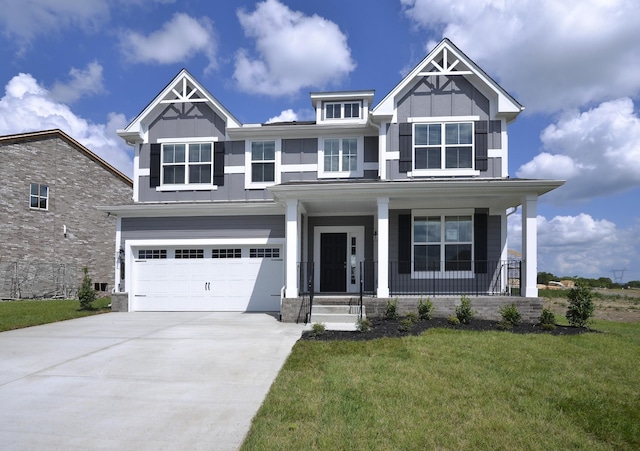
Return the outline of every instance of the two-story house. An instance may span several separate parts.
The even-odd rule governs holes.
[[[511,179],[508,175],[508,127],[524,108],[446,38],[374,107],[374,91],[313,92],[310,97],[316,113],[315,121],[260,124],[242,124],[186,70],[182,70],[119,135],[134,147],[134,205],[104,208],[118,217],[116,242],[126,269],[117,272],[119,290],[129,293],[121,309],[167,311],[189,310],[280,311],[285,321],[300,318],[307,295],[347,297],[367,293],[367,303],[385,302],[390,297],[417,301],[417,296],[481,296],[485,299],[508,294],[514,271],[507,261],[507,215],[522,205],[523,261],[515,276],[521,279],[517,299],[538,303],[536,284],[536,209],[539,196],[561,185],[561,181]]]

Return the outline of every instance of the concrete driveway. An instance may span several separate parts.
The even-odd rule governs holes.
[[[0,446],[5,450],[229,450],[238,448],[249,428],[250,423],[303,328],[299,325],[281,323],[267,314],[190,312],[186,313],[111,313],[19,330],[0,333]]]

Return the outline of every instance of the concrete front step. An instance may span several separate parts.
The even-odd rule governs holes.
[[[359,306],[339,305],[317,305],[313,304],[310,321],[312,323],[335,324],[355,324],[359,318]],[[364,306],[363,307],[363,317],[366,317]]]

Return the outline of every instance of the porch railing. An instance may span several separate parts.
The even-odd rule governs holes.
[[[299,294],[303,299],[300,312],[298,317],[303,316],[305,325],[310,321],[314,295],[314,262],[299,262],[298,264],[299,284],[298,282],[299,290]]]
[[[363,299],[364,295],[374,295],[376,291],[377,272],[376,274],[377,266],[377,262],[368,261],[360,262],[359,298],[359,319],[363,319]]]
[[[476,295],[507,296],[520,294],[521,270],[521,260],[508,260],[506,261],[471,261],[437,262],[396,261],[390,262],[389,273],[389,288],[391,296],[402,295]]]

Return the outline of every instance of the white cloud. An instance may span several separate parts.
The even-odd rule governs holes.
[[[236,55],[234,77],[240,89],[247,92],[277,96],[293,94],[306,87],[314,87],[321,88],[329,84],[339,82],[355,68],[347,42],[347,37],[336,24],[317,15],[307,16],[300,12],[292,10],[276,0],[267,0],[257,4],[256,9],[250,13],[240,9],[237,14],[246,36],[256,39],[256,49],[257,57],[252,57],[249,51],[241,48]]]
[[[7,35],[13,38],[23,52],[33,39],[70,28],[79,28],[89,31],[96,30],[109,21],[111,8],[122,8],[130,6],[148,6],[149,1],[144,0],[0,0],[0,29]],[[155,0],[156,3],[172,3],[176,0]]]
[[[497,76],[503,87],[515,94],[528,110],[550,112],[627,96],[633,97],[640,92],[640,54],[636,45],[640,40],[640,11],[637,0],[482,0],[401,0],[407,16],[418,26],[431,31],[435,28],[449,38],[477,63],[491,74]],[[431,50],[434,43],[429,42],[427,50]]]
[[[74,102],[86,95],[99,94],[105,91],[103,83],[103,67],[95,61],[88,64],[85,70],[72,68],[69,73],[71,79],[68,83],[56,82],[52,88],[50,93],[53,100],[60,102],[69,104]]]
[[[640,271],[639,263],[632,260],[640,249],[640,225],[624,230],[617,229],[616,224],[604,219],[598,220],[587,214],[582,213],[576,216],[557,216],[550,220],[540,215],[537,219],[538,235],[538,271],[550,272],[558,276],[610,277],[613,269],[628,268],[631,274]],[[521,250],[521,214],[514,214],[508,218],[509,249]]]
[[[288,110],[284,110],[277,116],[269,118],[266,123],[283,122],[288,122],[297,121],[298,119],[298,115],[291,109],[286,109]]]
[[[129,61],[141,63],[166,64],[171,64],[185,61],[193,57],[197,54],[202,53],[208,58],[209,62],[208,70],[217,67],[216,57],[217,45],[212,23],[208,18],[197,19],[182,13],[177,13],[158,30],[146,36],[132,30],[125,31],[120,38],[121,51]]]
[[[122,128],[127,124],[123,114],[110,113],[107,124],[95,124],[74,114],[68,106],[53,100],[49,92],[44,88],[29,74],[22,73],[10,79],[5,88],[5,94],[0,100],[0,135],[59,128],[65,132],[125,174],[132,175],[132,158],[130,150],[115,133],[116,128]]]
[[[540,136],[546,151],[538,155],[531,161],[520,167],[516,176],[526,178],[556,178],[569,180],[564,186],[547,195],[549,199],[558,202],[580,201],[600,196],[611,196],[640,186],[640,118],[635,114],[633,102],[628,98],[605,102],[598,106],[585,112],[571,111],[564,114],[556,124],[549,125]]]

